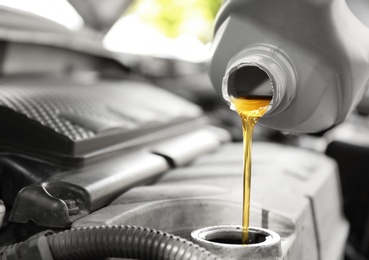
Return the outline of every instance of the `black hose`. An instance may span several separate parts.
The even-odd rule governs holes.
[[[62,259],[99,259],[109,257],[116,257],[134,259],[142,259],[195,260],[203,260],[216,259],[216,257],[197,245],[182,238],[159,231],[147,228],[128,226],[97,226],[93,227],[73,229],[48,236],[48,240],[49,246],[55,260]]]

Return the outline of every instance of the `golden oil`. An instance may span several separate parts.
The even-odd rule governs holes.
[[[259,118],[265,114],[267,110],[269,104],[271,100],[271,96],[262,96],[260,97],[246,98],[242,97],[236,98],[232,98],[232,102],[237,112],[240,116],[242,121],[243,131],[244,154],[243,171],[244,169],[243,192],[243,207],[242,230],[242,244],[248,244],[249,212],[250,214],[250,200],[251,178],[251,159],[252,137],[254,127]]]

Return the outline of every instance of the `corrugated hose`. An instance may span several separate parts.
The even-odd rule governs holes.
[[[52,256],[54,260],[74,259],[101,259],[111,257],[134,259],[163,260],[161,259],[174,260],[205,260],[216,259],[216,257],[204,249],[193,243],[184,239],[164,232],[142,227],[128,226],[96,226],[94,227],[89,227],[73,229],[49,235],[47,235],[44,243],[48,244]],[[24,248],[24,242],[1,248],[0,247],[1,260],[18,259],[32,259],[30,258],[14,258],[13,255],[22,255],[26,256]],[[18,247],[23,247],[22,253],[14,253]],[[8,249],[12,251],[12,254],[7,253]]]

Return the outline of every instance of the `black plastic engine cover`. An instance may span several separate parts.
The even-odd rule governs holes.
[[[85,157],[89,154],[105,153],[107,148],[113,150],[119,148],[112,146],[141,137],[177,124],[190,121],[201,116],[202,112],[198,107],[168,92],[144,83],[125,81],[80,81],[62,78],[30,78],[26,79],[0,79],[0,117],[3,123],[0,124],[0,146],[1,152],[10,152],[20,154],[25,154],[54,160],[58,158],[66,162],[68,158]],[[143,138],[141,142],[148,142]]]

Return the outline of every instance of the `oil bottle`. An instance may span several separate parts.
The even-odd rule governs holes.
[[[271,96],[272,100],[264,116],[258,121],[263,125],[276,129],[298,133],[323,131],[343,121],[361,98],[369,79],[369,30],[351,11],[344,0],[228,0],[223,3],[216,19],[214,38],[207,63],[210,77],[217,91],[230,105],[234,109],[230,99],[247,96],[255,97],[262,96]]]

